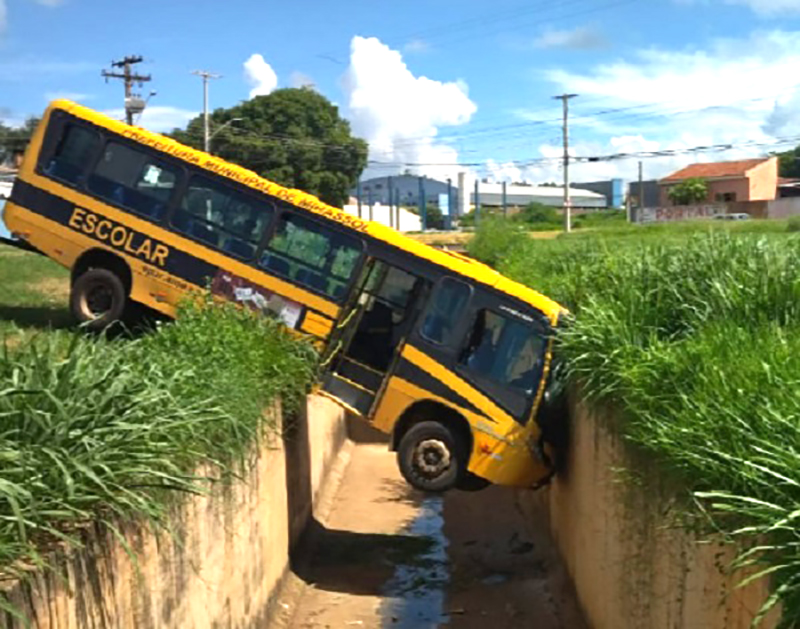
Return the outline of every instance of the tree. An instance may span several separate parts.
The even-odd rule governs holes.
[[[560,216],[555,208],[538,202],[531,202],[514,216],[515,220],[533,225],[551,223],[559,224],[561,220]]]
[[[674,205],[690,205],[708,200],[708,187],[706,181],[701,178],[689,178],[671,187],[668,192],[668,196]]]
[[[775,154],[779,160],[779,176],[787,178],[800,178],[800,146],[785,152]]]
[[[23,153],[39,122],[38,118],[32,117],[27,119],[23,125],[19,127],[10,127],[0,123],[0,164],[11,162],[14,156]]]
[[[340,117],[338,109],[323,96],[310,88],[287,88],[257,97],[230,108],[215,110],[210,116],[211,134],[218,130],[211,143],[211,151],[216,155],[247,168],[274,182],[314,194],[329,204],[340,207],[347,202],[350,190],[356,183],[367,162],[367,142],[352,136],[348,121]],[[179,141],[197,148],[203,147],[203,117],[199,116],[189,122],[185,130],[176,130],[170,135]]]

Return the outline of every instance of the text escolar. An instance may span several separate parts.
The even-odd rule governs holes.
[[[68,222],[69,227],[90,236],[95,239],[108,244],[115,248],[140,258],[164,268],[170,250],[166,245],[155,242],[150,238],[103,217],[99,216],[76,206]]]

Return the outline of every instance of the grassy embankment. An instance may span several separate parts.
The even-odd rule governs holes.
[[[783,603],[785,627],[800,626],[800,327],[800,238],[789,233],[786,222],[751,221],[737,224],[705,223],[629,227],[544,241],[531,241],[507,223],[487,222],[470,245],[471,254],[567,305],[575,315],[572,324],[560,334],[560,350],[567,362],[569,376],[593,402],[618,409],[617,429],[686,490],[688,513],[712,513],[713,524],[749,550],[741,555],[738,563],[756,566],[761,576],[773,579],[774,596],[767,604]]]
[[[168,506],[180,493],[203,491],[211,481],[225,477],[270,425],[264,410],[278,396],[289,408],[300,401],[312,376],[315,354],[308,344],[293,338],[275,321],[230,307],[188,306],[176,323],[160,325],[158,331],[133,338],[92,337],[72,329],[51,329],[68,326],[65,273],[46,258],[3,248],[0,252],[0,328],[7,338],[0,360],[0,569],[13,573],[16,560],[35,564],[42,561],[41,550],[57,539],[77,542],[77,532],[87,522],[100,519],[113,528],[117,521],[141,518],[161,524]],[[204,462],[214,478],[196,478],[195,469]]]

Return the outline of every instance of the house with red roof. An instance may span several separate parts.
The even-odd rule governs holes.
[[[776,198],[778,183],[778,157],[771,157],[736,161],[692,164],[660,180],[660,205],[666,207],[672,205],[668,191],[674,186],[688,179],[699,178],[706,181],[708,188],[708,203],[759,201],[770,201]]]

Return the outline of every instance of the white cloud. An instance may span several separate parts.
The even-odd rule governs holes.
[[[0,36],[7,30],[8,22],[7,0],[0,0]],[[38,4],[48,7],[55,7],[59,6],[65,2],[65,0],[33,0]]]
[[[459,169],[453,166],[458,160],[457,150],[435,140],[440,127],[464,125],[478,109],[468,96],[466,85],[462,81],[443,82],[412,74],[399,53],[374,38],[356,37],[352,39],[350,65],[343,79],[343,86],[347,99],[347,112],[355,135],[365,138],[370,143],[370,159],[379,162],[389,162],[397,165],[380,170],[380,175],[403,171],[407,164],[425,164],[418,167],[408,166],[414,172],[438,178],[454,177]]]
[[[486,175],[491,182],[496,183],[505,181],[511,183],[523,181],[523,170],[513,162],[498,163],[492,159],[488,159],[485,166]]]
[[[581,97],[572,101],[572,153],[577,156],[591,156],[725,144],[733,144],[735,149],[717,153],[699,153],[645,160],[646,177],[660,177],[681,166],[696,161],[711,161],[761,156],[771,149],[763,146],[738,146],[745,142],[770,143],[777,139],[800,134],[800,84],[787,81],[800,65],[800,32],[771,31],[757,32],[746,38],[717,40],[703,50],[670,50],[650,48],[641,50],[629,60],[600,64],[581,73],[558,70],[546,71],[545,76],[556,84],[555,91],[577,92]],[[638,157],[598,163],[578,163],[572,166],[573,180],[599,179],[610,176],[635,177]],[[558,179],[561,175],[560,164],[555,160],[526,169],[525,175],[537,179]],[[548,142],[538,150],[543,157],[558,157],[561,144]],[[584,112],[619,108],[626,110],[593,116]],[[581,106],[581,100],[600,99],[603,105]]]
[[[412,54],[428,52],[431,48],[430,44],[426,41],[421,39],[413,39],[406,43],[403,48],[403,51],[408,54]]]
[[[248,83],[252,88],[249,94],[250,99],[257,96],[269,94],[277,88],[278,83],[278,79],[276,74],[272,67],[267,63],[261,54],[252,54],[244,64],[245,77]]]
[[[134,120],[134,124],[155,132],[170,132],[176,128],[185,127],[188,122],[199,114],[199,112],[170,106],[163,106],[153,105],[146,108],[142,115]],[[125,116],[125,111],[121,108],[108,110],[104,112],[107,116],[120,120],[124,120]]]
[[[592,50],[604,48],[608,43],[604,36],[595,29],[587,26],[577,27],[571,30],[558,30],[550,28],[545,29],[543,33],[533,41],[533,47],[543,49],[553,49]]]
[[[289,81],[289,85],[294,88],[311,87],[311,88],[315,87],[315,82],[311,77],[304,73],[298,71],[294,71],[290,74]]]

